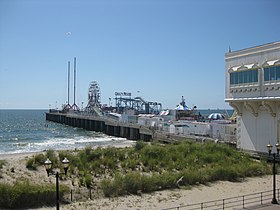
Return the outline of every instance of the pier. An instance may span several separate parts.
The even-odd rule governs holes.
[[[91,131],[101,132],[108,135],[118,137],[126,138],[130,140],[136,140],[151,141],[153,138],[153,131],[148,128],[148,127],[135,124],[125,123],[102,117],[98,117],[94,116],[66,113],[54,112],[46,113],[46,120],[74,127],[76,127]]]

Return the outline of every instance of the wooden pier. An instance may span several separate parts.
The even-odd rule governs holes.
[[[151,130],[147,127],[135,124],[123,123],[110,119],[102,117],[98,117],[85,115],[65,113],[54,112],[46,113],[46,120],[74,127],[82,128],[83,129],[92,131],[101,132],[111,136],[126,138],[130,140],[136,140],[151,141],[153,138],[153,130]]]

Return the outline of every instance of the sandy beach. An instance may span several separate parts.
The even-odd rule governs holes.
[[[161,209],[196,203],[228,198],[238,196],[264,191],[272,190],[272,176],[263,176],[265,177],[247,178],[242,182],[235,182],[221,181],[204,185],[193,186],[191,189],[180,189],[159,191],[150,194],[134,195],[126,196],[115,198],[105,198],[101,196],[96,197],[95,195],[93,200],[82,201],[78,201],[65,205],[61,205],[61,209],[106,209],[117,209],[121,210],[128,209]],[[25,161],[35,153],[26,153],[24,154],[16,154],[0,155],[0,160],[4,160],[7,162],[0,171],[1,177],[0,182],[5,183],[11,183],[17,180],[27,178],[31,180],[35,183],[42,183],[55,182],[54,178],[47,177],[44,167],[40,167],[35,171],[28,170],[25,166]],[[54,207],[46,207],[38,209],[54,209]],[[64,181],[64,184],[71,184],[70,181]],[[279,181],[277,181],[277,188],[279,185]]]
[[[169,190],[161,191],[149,194],[144,194],[140,196],[136,196],[134,195],[116,198],[102,198],[94,200],[90,200],[85,202],[78,202],[63,206],[61,206],[61,209],[107,209],[115,209],[122,210],[135,209],[133,210],[142,209],[148,210],[157,209],[162,209],[180,206],[180,205],[184,205],[210,201],[244,195],[262,191],[271,190],[271,176],[264,176],[266,177],[253,178],[249,178],[242,182],[219,182],[213,183],[208,186],[200,185],[202,186],[196,186],[190,189],[183,189]],[[41,208],[41,210],[46,209],[52,209],[50,208]]]

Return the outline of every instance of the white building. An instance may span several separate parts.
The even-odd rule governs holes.
[[[237,146],[241,149],[260,152],[267,152],[267,144],[270,143],[273,145],[280,142],[280,42],[276,42],[232,52],[230,50],[225,55],[226,67],[226,101],[234,108],[238,115],[237,142]]]
[[[160,126],[164,121],[164,119],[160,117],[158,117],[152,114],[142,114],[138,115],[138,124],[140,125],[144,125],[146,126],[158,128],[158,126]]]

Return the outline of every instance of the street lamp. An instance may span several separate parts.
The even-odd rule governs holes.
[[[280,144],[278,143],[275,145],[277,150],[277,154],[275,153],[272,154],[273,158],[273,172],[272,170],[273,174],[273,193],[272,204],[278,204],[276,197],[276,154],[278,158],[279,154],[280,148]],[[267,146],[269,154],[270,157],[272,150],[273,146],[269,143]]]
[[[51,174],[56,176],[56,209],[59,210],[59,173],[58,170],[55,174]],[[44,163],[48,176],[52,173],[51,172],[52,163],[47,157],[47,159]],[[62,164],[64,169],[64,173],[66,176],[67,172],[69,165],[69,161],[66,157],[62,160]]]

